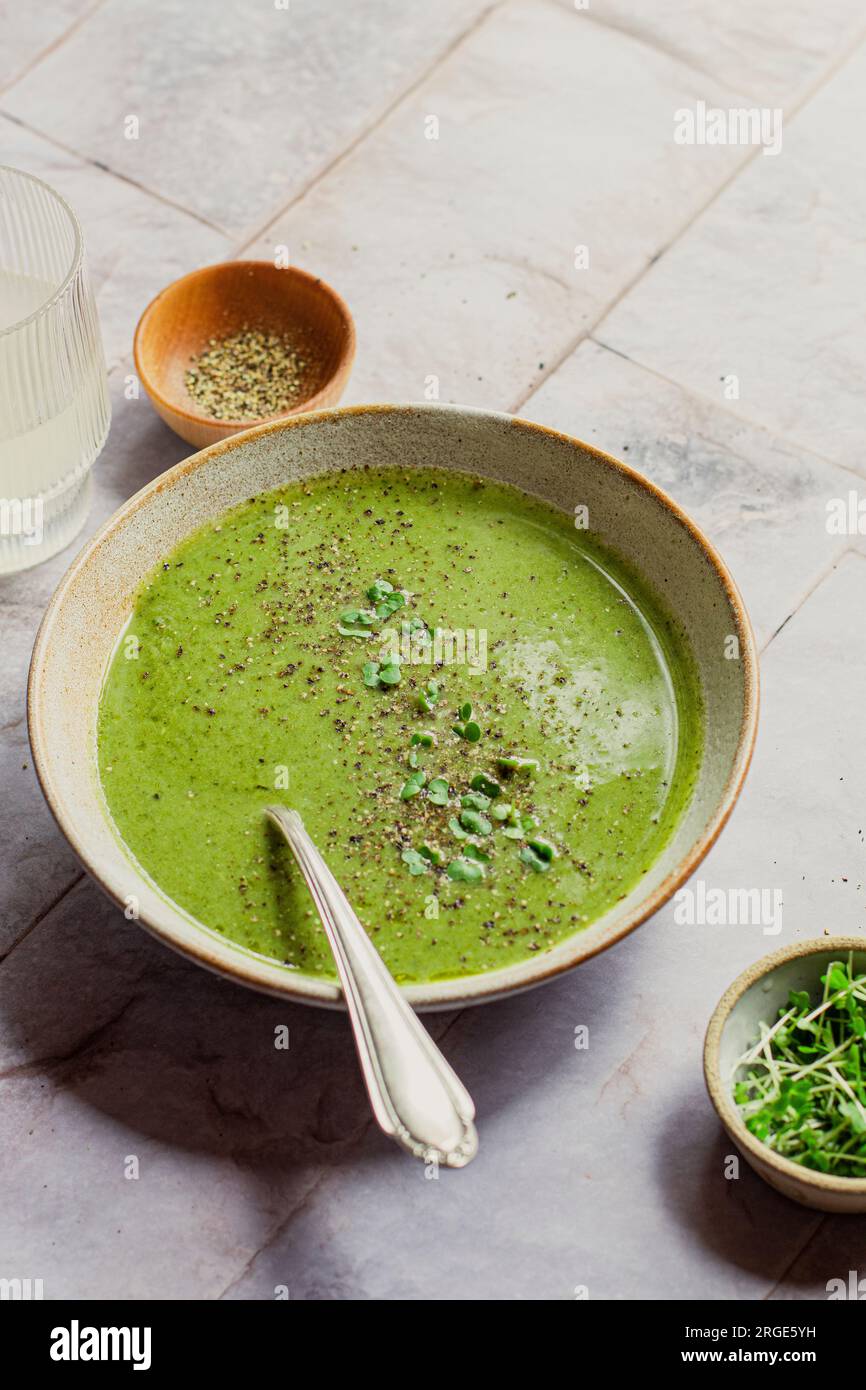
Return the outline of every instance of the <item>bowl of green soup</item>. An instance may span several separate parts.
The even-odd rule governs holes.
[[[730,814],[748,767],[757,721],[757,656],[749,620],[733,581],[716,552],[676,504],[634,471],[586,444],[513,417],[458,406],[360,406],[280,420],[214,445],[158,477],[123,506],[77,557],[46,612],[34,649],[28,696],[30,738],[40,783],[57,821],[86,868],[109,895],[162,941],[209,968],[259,990],[330,1006],[340,1002],[331,955],[307,890],[263,812],[275,800],[298,809],[396,980],[416,1007],[446,1007],[488,999],[550,979],[611,944],[651,916],[697,866]]]

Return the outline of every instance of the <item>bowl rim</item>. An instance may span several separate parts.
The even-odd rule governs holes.
[[[244,432],[283,420],[294,414],[313,413],[341,374],[348,374],[356,355],[356,331],[353,317],[344,298],[323,278],[292,264],[282,269],[265,259],[223,260],[193,270],[165,285],[149,302],[139,317],[133,337],[133,359],[136,373],[148,396],[164,410],[183,420],[218,430],[230,429]],[[144,369],[142,361],[142,346],[146,332],[157,312],[160,301],[169,293],[185,283],[240,269],[259,271],[264,268],[307,282],[333,301],[346,329],[346,343],[335,368],[316,392],[289,410],[247,421],[229,420],[210,416],[177,403],[162,392]]]
[[[719,1058],[721,1039],[725,1024],[748,989],[790,961],[820,954],[844,954],[852,950],[866,955],[866,938],[849,935],[836,935],[797,941],[759,959],[740,973],[721,997],[710,1019],[705,1038],[703,1060],[705,1082],[711,1101],[726,1130],[739,1147],[786,1178],[798,1181],[819,1191],[850,1195],[866,1194],[866,1176],[862,1179],[826,1174],[794,1162],[778,1154],[751,1134],[736,1109],[722,1076]]]
[[[476,407],[424,402],[363,404],[289,416],[219,440],[159,474],[124,502],[101,526],[78,553],[54,593],[42,619],[33,648],[27,684],[27,716],[30,744],[38,781],[56,823],[87,872],[119,908],[125,906],[101,874],[53,786],[41,700],[42,673],[59,612],[75,579],[109,538],[147,500],[175,484],[222,453],[244,446],[251,438],[355,416],[452,414],[458,418],[490,422],[577,448],[608,469],[614,469],[669,510],[702,551],[729,599],[739,639],[744,682],[744,708],[734,757],[723,791],[701,835],[659,884],[625,916],[593,935],[593,925],[564,939],[554,950],[490,972],[402,986],[406,999],[417,1009],[445,1009],[494,1000],[547,982],[614,945],[653,915],[693,873],[715,842],[731,814],[747,775],[756,739],[759,702],[758,648],[743,600],[723,560],[699,528],[667,494],[634,469],[582,440],[520,417]],[[277,982],[270,972],[283,969],[261,957],[227,953],[228,943],[210,945],[210,930],[202,925],[200,943],[181,943],[171,928],[142,914],[136,921],[165,944],[219,974],[266,993],[320,1006],[345,1008],[339,987],[331,981],[289,970]]]

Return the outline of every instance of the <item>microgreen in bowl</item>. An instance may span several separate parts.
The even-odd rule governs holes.
[[[842,1177],[866,1178],[866,974],[854,975],[852,955],[845,964],[831,961],[821,979],[823,991],[816,1003],[806,991],[791,991],[788,1003],[772,1026],[762,1022],[760,1038],[740,1059],[734,1071],[734,1099],[749,1131],[779,1155],[805,1167]]]

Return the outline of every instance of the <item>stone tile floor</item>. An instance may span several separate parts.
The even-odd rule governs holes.
[[[866,669],[858,642],[866,600],[863,538],[828,532],[827,505],[861,486],[865,178],[858,143],[866,108],[864,25],[857,0],[748,3],[527,0],[441,4],[364,0],[345,8],[160,2],[146,25],[132,0],[65,0],[61,5],[8,7],[0,24],[0,159],[44,176],[72,200],[84,223],[111,373],[114,425],[96,472],[90,528],[187,451],[140,399],[127,399],[132,325],[159,286],[202,262],[289,245],[293,259],[333,280],[357,314],[360,353],[346,400],[441,398],[514,411],[583,437],[630,462],[691,510],[729,561],[751,608],[763,651],[764,708],[756,761],[737,813],[699,874],[709,885],[782,888],[784,930],[677,926],[670,907],[615,949],[541,991],[431,1022],[477,1100],[483,1148],[472,1168],[431,1181],[381,1138],[370,1120],[343,1020],[244,993],[165,952],[102,900],[65,848],[36,787],[27,750],[23,695],[29,650],[44,606],[74,551],[0,584],[0,767],[0,1136],[0,1276],[44,1278],[46,1297],[269,1298],[282,1286],[295,1298],[570,1299],[585,1285],[591,1298],[825,1298],[827,1281],[866,1268],[862,1221],[808,1213],[772,1193],[744,1166],[737,1182],[724,1178],[727,1144],[702,1090],[702,1029],[719,994],[745,963],[795,937],[866,928],[862,721]],[[782,153],[764,156],[756,146],[675,143],[676,112],[699,104],[783,112]],[[289,1024],[291,1049],[274,1052],[273,1028]],[[576,1025],[590,1026],[590,1050],[574,1050]],[[138,139],[125,139],[127,116],[138,116]]]

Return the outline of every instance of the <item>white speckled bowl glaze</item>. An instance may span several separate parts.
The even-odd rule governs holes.
[[[209,447],[159,476],[126,503],[79,554],[50,602],[34,646],[28,693],[29,730],[35,764],[43,791],[61,828],[86,868],[117,903],[137,897],[141,923],[168,945],[223,975],[266,992],[324,1005],[340,1003],[337,987],[254,955],[200,924],[165,898],[128,857],[112,828],[98,782],[95,735],[100,686],[119,633],[129,617],[137,587],[153,567],[192,530],[257,492],[278,487],[287,480],[339,469],[388,465],[452,468],[511,483],[573,515],[576,505],[588,506],[591,531],[645,576],[683,627],[698,661],[706,709],[707,735],[703,765],[691,804],[664,852],[627,897],[593,925],[533,959],[489,973],[407,987],[406,995],[417,1008],[449,1007],[486,1000],[548,980],[612,944],[650,916],[698,865],[731,812],[746,773],[755,737],[758,701],[757,656],[750,624],[733,580],[706,539],[670,499],[628,467],[579,441],[514,417],[462,407],[373,405],[313,413],[268,424]],[[739,641],[739,659],[725,659],[732,635]]]
[[[866,1213],[866,1179],[836,1177],[806,1168],[781,1157],[748,1132],[732,1097],[732,1076],[738,1060],[759,1038],[761,1020],[771,1025],[777,1020],[779,1007],[787,1005],[790,990],[807,991],[815,997],[821,989],[820,976],[832,960],[845,960],[852,951],[855,971],[866,971],[866,943],[859,937],[838,936],[797,942],[757,961],[735,980],[719,1002],[708,1027],[704,1052],[704,1072],[709,1095],[727,1133],[743,1153],[749,1165],[775,1189],[802,1205],[829,1212]]]

